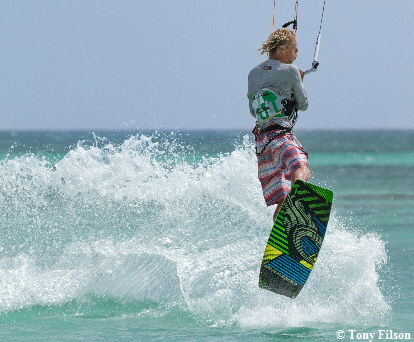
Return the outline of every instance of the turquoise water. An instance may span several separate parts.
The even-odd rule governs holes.
[[[336,341],[339,329],[345,332],[344,340],[364,340],[364,333],[376,333],[374,340],[381,340],[379,330],[413,335],[414,287],[412,262],[414,234],[414,132],[406,131],[345,132],[325,131],[297,132],[297,136],[308,152],[314,183],[332,189],[335,195],[332,215],[326,237],[315,268],[300,295],[294,301],[257,288],[258,274],[263,252],[271,227],[272,209],[265,206],[256,174],[257,169],[251,134],[247,132],[174,132],[0,132],[0,341]]]

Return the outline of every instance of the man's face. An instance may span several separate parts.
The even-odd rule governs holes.
[[[296,40],[293,40],[290,44],[286,45],[284,45],[280,47],[281,57],[284,60],[280,60],[281,62],[286,64],[290,64],[296,59],[298,50]]]

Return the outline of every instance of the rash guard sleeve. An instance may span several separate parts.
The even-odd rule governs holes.
[[[304,88],[302,80],[300,74],[299,70],[295,67],[293,72],[292,73],[292,88],[294,97],[296,102],[296,106],[298,110],[305,111],[308,107],[308,99],[307,94]]]

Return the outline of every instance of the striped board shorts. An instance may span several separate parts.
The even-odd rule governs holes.
[[[291,185],[291,180],[294,173],[300,166],[308,166],[308,155],[292,132],[288,132],[276,137],[265,147],[269,140],[279,133],[276,131],[271,131],[258,136],[256,142],[256,149],[261,155],[257,156],[258,162],[258,177],[261,184],[265,201],[268,206],[276,204],[285,199],[290,191]]]

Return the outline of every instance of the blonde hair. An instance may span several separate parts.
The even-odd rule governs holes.
[[[294,41],[296,40],[296,36],[295,32],[289,29],[285,28],[281,28],[273,32],[269,37],[266,42],[262,44],[262,48],[258,49],[261,50],[261,54],[268,53],[269,56],[275,54],[280,46],[283,45],[289,45]]]

